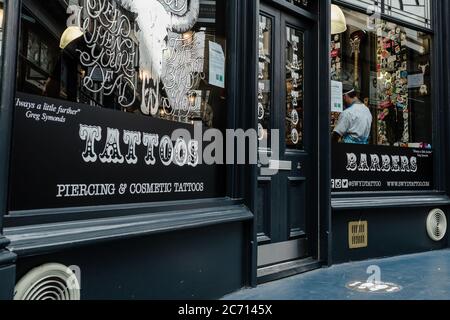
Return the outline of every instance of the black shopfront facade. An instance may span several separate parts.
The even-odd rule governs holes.
[[[450,149],[449,74],[448,20],[449,4],[445,1],[419,1],[418,10],[399,1],[337,1],[333,1],[144,0],[7,0],[1,2],[3,15],[0,127],[0,299],[216,299],[239,289],[338,263],[448,248],[443,221],[450,205],[447,164]],[[351,145],[331,142],[331,133],[343,111],[342,88],[350,83],[374,116],[369,145]],[[258,163],[250,164],[252,143],[247,144],[245,165],[231,159],[239,157],[239,148],[210,151],[213,138],[240,128],[258,143]],[[345,28],[335,32],[336,12],[344,14]],[[204,157],[207,152],[216,156],[223,151],[222,161],[211,163]],[[434,226],[435,234],[427,234],[427,224]]]

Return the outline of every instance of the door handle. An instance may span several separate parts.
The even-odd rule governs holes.
[[[274,160],[270,160],[269,163],[269,168],[270,170],[287,171],[292,171],[292,161],[286,161]]]

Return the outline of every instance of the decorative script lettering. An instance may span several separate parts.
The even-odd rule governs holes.
[[[185,117],[191,115],[195,109],[196,94],[195,89],[199,87],[200,81],[205,78],[203,73],[204,63],[204,44],[203,46],[205,34],[203,32],[187,34],[183,36],[169,31],[168,36],[167,47],[164,51],[163,70],[162,80],[167,94],[167,99],[163,101],[163,106],[166,113],[174,116]]]
[[[117,94],[117,101],[123,107],[129,107],[134,104],[136,98],[135,93],[135,80],[136,74],[135,65],[137,46],[131,37],[133,29],[129,19],[122,11],[114,1],[108,0],[85,0],[85,6],[86,14],[81,26],[84,34],[84,38],[87,47],[86,51],[77,50],[80,52],[80,63],[89,69],[83,80],[83,87],[93,93],[97,93],[101,92],[108,96],[113,94]]]

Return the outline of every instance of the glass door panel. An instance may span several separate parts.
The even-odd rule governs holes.
[[[303,149],[303,145],[304,105],[304,35],[300,30],[287,26],[286,29],[286,74],[285,78],[286,86],[286,126],[285,130],[286,136],[286,149]]]
[[[272,64],[272,54],[273,40],[272,32],[273,20],[265,15],[260,15],[259,24],[259,47],[258,98],[258,108],[257,112],[258,116],[258,137],[261,146],[269,147],[271,123],[272,101],[272,83],[273,79]]]

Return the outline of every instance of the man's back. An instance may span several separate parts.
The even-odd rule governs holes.
[[[368,107],[361,103],[355,103],[343,112],[340,117],[337,125],[334,131],[343,137],[344,142],[349,143],[356,143],[367,144],[370,136],[373,117]]]

